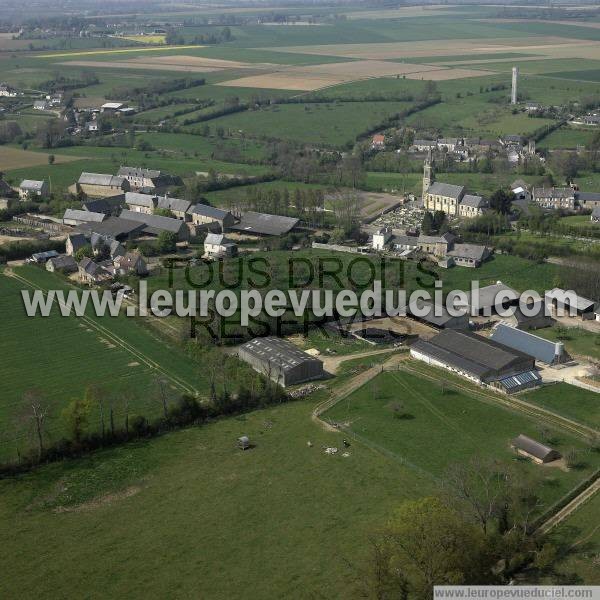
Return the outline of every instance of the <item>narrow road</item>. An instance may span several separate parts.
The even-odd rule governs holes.
[[[541,533],[547,533],[563,521],[574,512],[574,511],[591,498],[600,490],[600,478],[597,479],[588,487],[575,498],[541,525],[538,529]]]

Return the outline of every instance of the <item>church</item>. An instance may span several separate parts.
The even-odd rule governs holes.
[[[424,208],[432,212],[438,211],[442,211],[449,216],[458,217],[475,217],[484,213],[487,207],[487,202],[480,196],[466,195],[464,186],[445,183],[435,181],[433,162],[431,151],[429,151],[424,164],[422,196]]]

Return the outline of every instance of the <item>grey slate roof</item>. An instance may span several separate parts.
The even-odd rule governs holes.
[[[209,205],[201,204],[195,204],[190,207],[187,211],[187,213],[192,215],[195,214],[201,215],[210,218],[212,218],[217,221],[221,221],[230,213],[227,211],[213,207]]]
[[[452,243],[456,238],[456,236],[450,232],[447,232],[440,236],[438,235],[421,235],[417,238],[419,243],[425,244],[440,243]]]
[[[73,220],[85,222],[93,222],[98,223],[102,222],[106,219],[106,215],[103,213],[87,211],[88,210],[70,209],[66,209],[63,218],[63,222],[66,220]]]
[[[428,188],[427,193],[434,195],[454,198],[458,199],[464,191],[464,186],[460,186],[456,185],[438,182],[435,182]]]
[[[402,235],[393,235],[389,241],[394,245],[399,245],[412,247],[417,248],[418,246],[418,238],[414,236]]]
[[[533,364],[533,357],[517,350],[467,331],[444,329],[429,341],[421,339],[414,343],[411,347],[442,362],[479,378],[501,375],[503,371],[509,370],[521,362],[530,360]]]
[[[538,360],[547,364],[553,364],[561,362],[566,362],[569,358],[564,352],[564,348],[561,344],[557,344],[528,332],[500,323],[496,327],[489,338],[512,348],[533,356]]]
[[[117,239],[120,237],[125,237],[137,232],[141,232],[144,228],[144,224],[137,221],[116,217],[110,217],[100,223],[85,223],[78,226],[78,230],[88,231],[103,236],[108,236]]]
[[[294,368],[304,362],[316,362],[321,363],[322,361],[300,350],[292,343],[280,338],[274,337],[266,337],[262,338],[256,338],[242,345],[240,348],[259,359],[273,365],[273,367],[279,369],[284,372]]]
[[[125,179],[122,177],[116,176],[109,174],[102,174],[82,172],[82,173],[77,183],[81,184],[103,186],[121,187]]]
[[[575,305],[579,311],[586,311],[594,308],[595,302],[582,296],[576,295],[575,301]],[[545,296],[546,299],[555,299],[562,302],[563,296],[566,292],[565,290],[558,288],[554,288],[546,293]]]
[[[157,207],[163,209],[180,212],[186,213],[189,209],[191,205],[189,201],[181,199],[173,198],[166,196],[158,198],[158,203]]]
[[[82,205],[85,211],[93,212],[98,213],[106,213],[110,212],[111,208],[110,204],[104,199],[97,199],[95,200],[84,201]]]
[[[118,176],[123,177],[143,177],[151,179],[157,178],[161,176],[161,171],[151,169],[121,166],[118,172]]]
[[[555,450],[522,434],[519,435],[519,436],[512,440],[512,446],[518,449],[522,450],[535,457],[541,460],[546,460],[553,457],[559,458],[560,454]]]
[[[576,198],[580,201],[600,201],[600,193],[594,192],[577,192],[576,194]]]
[[[231,229],[252,234],[275,235],[280,235],[285,234],[292,230],[298,223],[299,219],[290,217],[280,216],[249,211],[243,214],[241,221]]]
[[[86,246],[89,242],[85,235],[81,233],[75,233],[67,236],[70,241],[74,252],[76,252],[81,248]]]
[[[55,269],[75,269],[77,266],[77,264],[73,257],[69,255],[59,255],[48,259],[48,262],[51,262],[54,266]]]
[[[487,206],[487,202],[481,196],[465,194],[461,201],[461,206],[467,206],[475,208],[483,208]]]
[[[40,262],[48,260],[50,258],[59,256],[59,253],[55,250],[48,250],[50,251],[46,251],[32,254],[32,258],[37,262]]]
[[[132,205],[141,206],[149,208],[154,208],[157,201],[157,197],[153,195],[144,194],[135,192],[125,192],[125,201],[127,205]]]
[[[446,254],[453,257],[470,259],[479,261],[483,261],[487,252],[487,247],[482,245],[472,244],[455,244],[453,249]]]
[[[140,223],[144,225],[144,230],[149,233],[159,233],[163,231],[178,233],[182,227],[187,227],[183,221],[169,217],[140,213],[124,209],[121,213],[120,218]]]
[[[569,198],[574,197],[575,193],[573,189],[569,188],[534,188],[534,198],[565,199]]]

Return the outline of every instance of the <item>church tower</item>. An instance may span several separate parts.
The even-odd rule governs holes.
[[[425,202],[427,191],[431,185],[434,181],[433,163],[432,156],[432,152],[429,148],[427,156],[424,163],[423,178],[423,185],[422,194],[423,202]]]

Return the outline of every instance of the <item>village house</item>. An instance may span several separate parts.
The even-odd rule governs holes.
[[[575,192],[571,187],[559,188],[551,187],[553,188],[534,188],[532,194],[534,202],[543,208],[554,209],[559,209],[574,210],[575,206]]]
[[[90,236],[89,241],[95,255],[106,254],[113,260],[120,256],[124,255],[126,251],[123,245],[116,239],[107,235],[102,235],[93,231]]]
[[[420,235],[417,241],[419,250],[424,253],[433,255],[439,257],[445,257],[453,246],[456,236],[449,232],[447,232],[442,235]]]
[[[426,152],[431,151],[437,148],[437,140],[431,140],[415,139],[410,149],[422,152]]]
[[[17,90],[5,83],[1,83],[0,86],[0,97],[16,97],[18,94]]]
[[[381,150],[385,149],[385,136],[381,134],[375,134],[372,139],[371,148],[375,150]]]
[[[84,234],[80,233],[73,233],[68,235],[65,243],[67,255],[73,256],[81,249],[91,244]]]
[[[18,189],[19,197],[22,201],[29,201],[35,199],[46,199],[49,194],[49,188],[48,183],[44,180],[41,181],[25,179],[20,184]]]
[[[209,258],[229,258],[237,255],[237,245],[233,242],[229,240],[222,234],[208,233],[204,242],[204,255]]]
[[[589,209],[593,209],[600,206],[600,193],[594,192],[581,192],[577,191],[575,196],[577,202],[581,208]]]
[[[75,195],[82,193],[87,196],[96,197],[110,197],[123,194],[129,191],[130,187],[129,182],[124,178],[108,174],[100,174],[83,172],[75,185],[70,187],[69,191]]]
[[[474,244],[454,244],[452,249],[446,252],[446,257],[451,258],[456,266],[460,266],[476,268],[480,266],[490,255],[490,251],[486,246]]]
[[[188,212],[191,206],[191,202],[182,199],[172,198],[166,195],[158,198],[157,208],[170,211],[174,216],[176,218],[187,222],[191,220],[191,217]]]
[[[146,214],[153,214],[158,205],[158,196],[129,191],[125,193],[125,203],[131,211]]]
[[[484,214],[488,208],[488,201],[481,197],[482,196],[465,194],[462,199],[459,205],[459,217],[472,218],[480,216]]]

